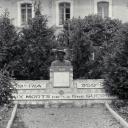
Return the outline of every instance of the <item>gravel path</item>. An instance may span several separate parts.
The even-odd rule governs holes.
[[[40,108],[31,108],[19,109],[17,117],[18,116],[20,120],[20,121],[24,122],[25,126],[25,128],[123,128],[112,116],[106,109],[105,106],[101,105],[96,105],[92,107],[80,108],[52,108],[48,109]],[[18,126],[17,124],[17,128],[19,128]],[[18,125],[18,122],[17,123]]]

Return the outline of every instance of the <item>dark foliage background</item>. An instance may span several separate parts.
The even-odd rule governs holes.
[[[16,36],[16,42],[13,41],[13,42],[10,48],[9,46],[8,56],[9,60],[6,59],[7,63],[7,68],[12,75],[17,79],[29,79],[33,80],[40,79],[48,79],[49,77],[49,67],[51,63],[52,59],[52,53],[51,55],[52,46],[54,35],[53,31],[52,29],[47,27],[47,20],[46,16],[42,15],[39,13],[30,21],[28,25],[23,28]],[[14,37],[12,36],[10,37],[14,39]],[[10,44],[10,43],[11,42],[7,43]]]
[[[108,69],[106,75],[105,80],[106,78],[106,86],[105,86],[107,91],[111,94],[117,95],[119,98],[123,99],[127,99],[128,97],[128,24],[126,23],[125,25],[124,23],[118,32],[118,33],[115,37],[115,43],[118,44],[115,50],[113,55],[112,56],[108,56],[107,59],[108,60],[107,63],[106,68]]]
[[[15,38],[17,38],[17,34],[16,33],[15,28],[11,23],[9,17],[8,19],[8,14],[6,11],[5,14],[3,14],[0,18],[0,105],[7,104],[11,102],[12,97],[12,93],[14,90],[14,89],[11,83],[11,79],[9,74],[7,70],[6,70],[8,66],[8,64],[11,59],[12,54],[10,54],[10,50],[14,48],[13,47],[17,39]]]
[[[11,23],[10,19],[9,19],[7,14],[5,12],[5,15],[1,16],[0,19],[0,67],[1,69],[5,67],[5,65],[7,65],[9,61],[10,61],[12,56],[13,56],[10,51],[12,51],[12,53],[15,49],[17,41],[17,34],[15,30],[15,28]]]
[[[76,19],[75,18],[66,22],[64,26],[64,33],[63,31],[65,41],[68,48],[69,47],[73,52],[73,56],[72,61],[74,69],[74,78],[89,78],[96,79],[103,78],[103,77],[106,72],[106,56],[109,56],[109,54],[113,54],[113,47],[114,49],[116,45],[114,41],[115,40],[114,38],[120,28],[121,24],[122,23],[118,20],[107,18],[104,19],[96,15],[89,15],[91,16],[87,16],[83,19],[80,18]]]
[[[7,72],[4,70],[0,70],[0,105],[6,104],[10,103],[12,98],[13,98],[12,93],[12,91],[13,93],[15,89],[14,88],[11,83],[11,79],[8,73],[9,72]]]

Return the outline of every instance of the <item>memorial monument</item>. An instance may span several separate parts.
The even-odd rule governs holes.
[[[63,104],[67,103],[77,105],[75,106],[80,106],[91,103],[103,103],[107,101],[108,102],[114,99],[115,99],[115,97],[111,97],[110,95],[106,93],[103,85],[105,80],[101,79],[79,79],[73,80],[73,68],[70,61],[66,60],[65,58],[66,52],[62,49],[57,49],[56,51],[57,59],[51,63],[50,72],[50,80],[33,80],[35,81],[30,80],[24,81],[25,80],[17,81],[13,81],[13,83],[16,89],[17,89],[17,93],[13,94],[14,96],[14,100],[16,103],[23,104],[45,104],[45,106],[56,105]]]
[[[69,86],[73,83],[71,83],[73,80],[73,69],[70,61],[69,61],[64,58],[66,53],[65,53],[64,49],[58,49],[56,50],[57,60],[53,61],[51,65],[50,71],[50,75],[51,83],[53,83],[53,87],[61,87],[59,88],[66,87],[71,87]]]

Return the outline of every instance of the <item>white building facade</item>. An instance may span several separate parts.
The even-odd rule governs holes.
[[[69,19],[81,17],[82,18],[88,15],[93,14],[97,14],[103,17],[109,17],[119,19],[123,21],[124,22],[128,22],[128,0],[40,0],[40,3],[39,0],[0,0],[0,12],[2,14],[6,8],[9,12],[10,19],[12,19],[12,23],[17,27],[20,28],[26,24],[33,16],[34,18],[34,13],[35,7],[39,1],[40,5],[42,14],[47,16],[48,18],[48,26],[54,26],[57,28],[61,28],[63,25],[65,20]]]

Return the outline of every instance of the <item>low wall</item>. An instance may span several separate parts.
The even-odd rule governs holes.
[[[31,81],[25,80],[27,81],[12,81],[13,86],[17,89],[17,93],[15,93],[13,94],[14,98],[13,97],[14,102],[18,102],[20,104],[32,104],[57,103],[70,103],[85,104],[88,102],[107,102],[113,100],[111,99],[115,99],[115,97],[111,97],[110,95],[105,92],[104,85],[103,86],[104,80],[102,79],[94,80],[92,79],[82,80],[78,79],[80,80],[73,80],[72,85],[69,87],[62,88],[57,87],[57,88],[52,86],[52,84],[50,80],[48,81],[43,80]]]

